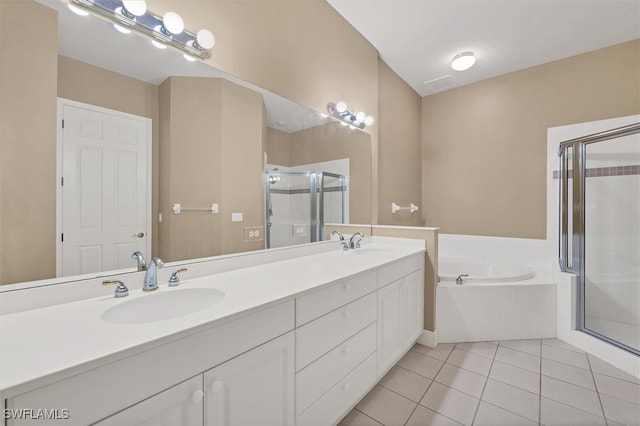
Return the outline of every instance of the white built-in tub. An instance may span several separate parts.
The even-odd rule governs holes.
[[[457,277],[463,275],[467,276],[461,277],[464,284],[477,283],[486,283],[513,282],[526,280],[535,277],[535,271],[524,265],[495,261],[475,259],[467,259],[441,258],[438,263],[438,273],[440,282],[455,282]]]
[[[436,330],[438,342],[457,342],[547,338],[556,336],[556,285],[549,270],[534,268],[518,263],[481,259],[441,258],[438,263],[438,281],[436,301]],[[462,278],[462,285],[456,284],[456,278],[460,275],[469,275]]]

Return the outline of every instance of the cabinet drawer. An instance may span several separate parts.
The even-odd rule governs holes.
[[[333,348],[376,320],[376,293],[372,293],[349,304],[296,329],[296,371],[300,370]]]
[[[377,275],[375,270],[367,273],[341,281],[328,287],[318,291],[301,297],[296,300],[296,328],[306,323],[365,295],[373,291],[377,288]]]
[[[424,267],[424,254],[413,256],[407,259],[401,260],[392,264],[383,267],[378,270],[378,288],[382,287],[405,276],[415,271]]]
[[[376,350],[376,324],[373,323],[308,366],[296,374],[296,413],[300,414],[327,391],[362,362]]]
[[[311,426],[336,424],[365,394],[375,383],[376,379],[376,356],[373,354],[332,388],[317,401],[299,416],[296,419],[296,426],[302,426],[307,425]]]

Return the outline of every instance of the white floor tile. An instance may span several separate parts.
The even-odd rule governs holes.
[[[540,422],[546,426],[553,426],[557,425],[570,426],[576,425],[585,426],[606,426],[606,422],[604,418],[583,411],[556,401],[542,397],[541,402],[541,417]]]
[[[383,426],[378,422],[359,411],[354,408],[337,426]]]
[[[504,383],[514,386],[532,393],[539,394],[540,392],[540,375],[531,371],[495,360],[493,364],[489,377]]]
[[[605,394],[599,394],[603,405],[606,418],[627,425],[634,425],[632,426],[640,425],[640,405],[633,404],[629,402],[618,399]]]
[[[433,382],[420,404],[432,410],[457,421],[465,425],[471,425],[474,416],[479,402],[478,399],[456,390],[436,382]]]
[[[437,373],[443,364],[443,361],[438,360],[422,354],[413,351],[409,351],[397,364],[397,365],[430,379],[434,378]]]
[[[447,363],[446,362],[434,380],[440,383],[460,391],[471,395],[480,398],[486,381],[486,376],[463,369]]]
[[[488,358],[469,352],[465,351],[461,349],[455,348],[450,355],[446,362],[468,370],[477,373],[487,376],[491,368],[492,360]]]
[[[592,370],[594,373],[598,373],[628,381],[640,384],[640,378],[631,375],[592,355],[588,355],[589,362]]]
[[[520,416],[484,401],[481,401],[476,416],[474,423],[474,426],[508,426],[531,425],[537,425],[537,423]]]
[[[594,373],[594,378],[596,382],[598,393],[605,394],[636,404],[640,404],[640,385],[597,373]]]
[[[456,345],[456,348],[462,349],[466,351],[474,353],[488,358],[493,359],[497,349],[497,345],[487,342],[471,342],[467,343],[460,343]]]
[[[585,353],[580,353],[569,350],[563,349],[554,346],[544,345],[543,343],[541,353],[542,353],[542,357],[567,364],[584,369],[589,370],[589,365]]]
[[[432,426],[458,426],[462,424],[422,406],[418,405],[412,415],[407,422],[405,426],[423,426],[427,425]]]
[[[489,378],[482,397],[482,400],[490,403],[524,417],[538,423],[539,411],[539,395],[534,394]]]
[[[596,391],[591,371],[583,369],[549,359],[543,358],[542,361],[542,374],[557,379],[567,382],[592,390]]]
[[[559,339],[551,338],[549,339],[542,339],[542,344],[552,346],[563,349],[568,350],[579,353],[584,353],[584,351],[570,344]]]
[[[404,424],[411,414],[417,404],[383,387],[378,385],[357,405],[357,409],[368,416],[381,423],[389,426],[393,425]]]
[[[540,357],[535,356],[527,353],[500,346],[496,354],[495,360],[497,360],[506,363],[538,373],[540,370]]]
[[[431,382],[431,380],[416,373],[410,371],[401,367],[395,366],[382,379],[379,384],[403,396],[416,402],[420,401]]]
[[[432,348],[419,344],[414,345],[412,350],[439,360],[444,361],[449,355],[453,349],[454,346],[446,343],[441,343],[436,346],[436,348]]]
[[[546,376],[542,376],[541,395],[545,397],[571,406],[598,416],[603,416],[597,393],[593,391],[565,382],[551,378]]]
[[[536,340],[509,340],[500,342],[500,346],[508,347],[508,348],[531,354],[539,357],[541,348],[540,340],[534,339]]]

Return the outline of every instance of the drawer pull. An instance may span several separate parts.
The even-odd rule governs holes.
[[[345,319],[349,319],[351,315],[349,311],[348,310],[344,310],[346,311],[343,311],[343,316]]]
[[[350,351],[349,347],[345,345],[342,350],[342,351],[344,354],[348,354]]]
[[[348,391],[350,388],[350,384],[346,383],[348,384],[344,384],[343,386],[343,390],[345,391]]]
[[[220,392],[223,388],[223,382],[220,381],[216,381],[212,383],[210,388],[212,392]]]
[[[351,289],[351,284],[345,284],[344,283],[343,288],[346,292],[349,292]]]
[[[195,403],[197,403],[201,401],[204,395],[204,393],[202,390],[198,390],[192,393],[192,401]]]

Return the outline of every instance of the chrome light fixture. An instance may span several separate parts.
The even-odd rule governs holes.
[[[349,125],[354,128],[358,128],[362,129],[366,126],[369,126],[373,124],[374,120],[372,116],[368,116],[363,112],[356,112],[349,110],[345,102],[340,101],[336,103],[330,102],[327,105],[327,110],[329,115],[342,121],[343,125]]]
[[[464,52],[459,54],[454,57],[451,63],[451,68],[456,71],[463,71],[468,69],[472,67],[476,62],[476,58],[473,52]]]
[[[113,23],[117,30],[124,33],[128,32],[135,32],[149,38],[156,47],[163,48],[170,46],[182,52],[187,60],[193,61],[197,58],[202,59],[207,59],[211,57],[211,50],[215,43],[215,38],[209,30],[203,29],[195,33],[185,29],[183,19],[176,12],[168,12],[161,16],[148,10],[145,0],[68,0],[70,8],[80,11],[85,11]]]

